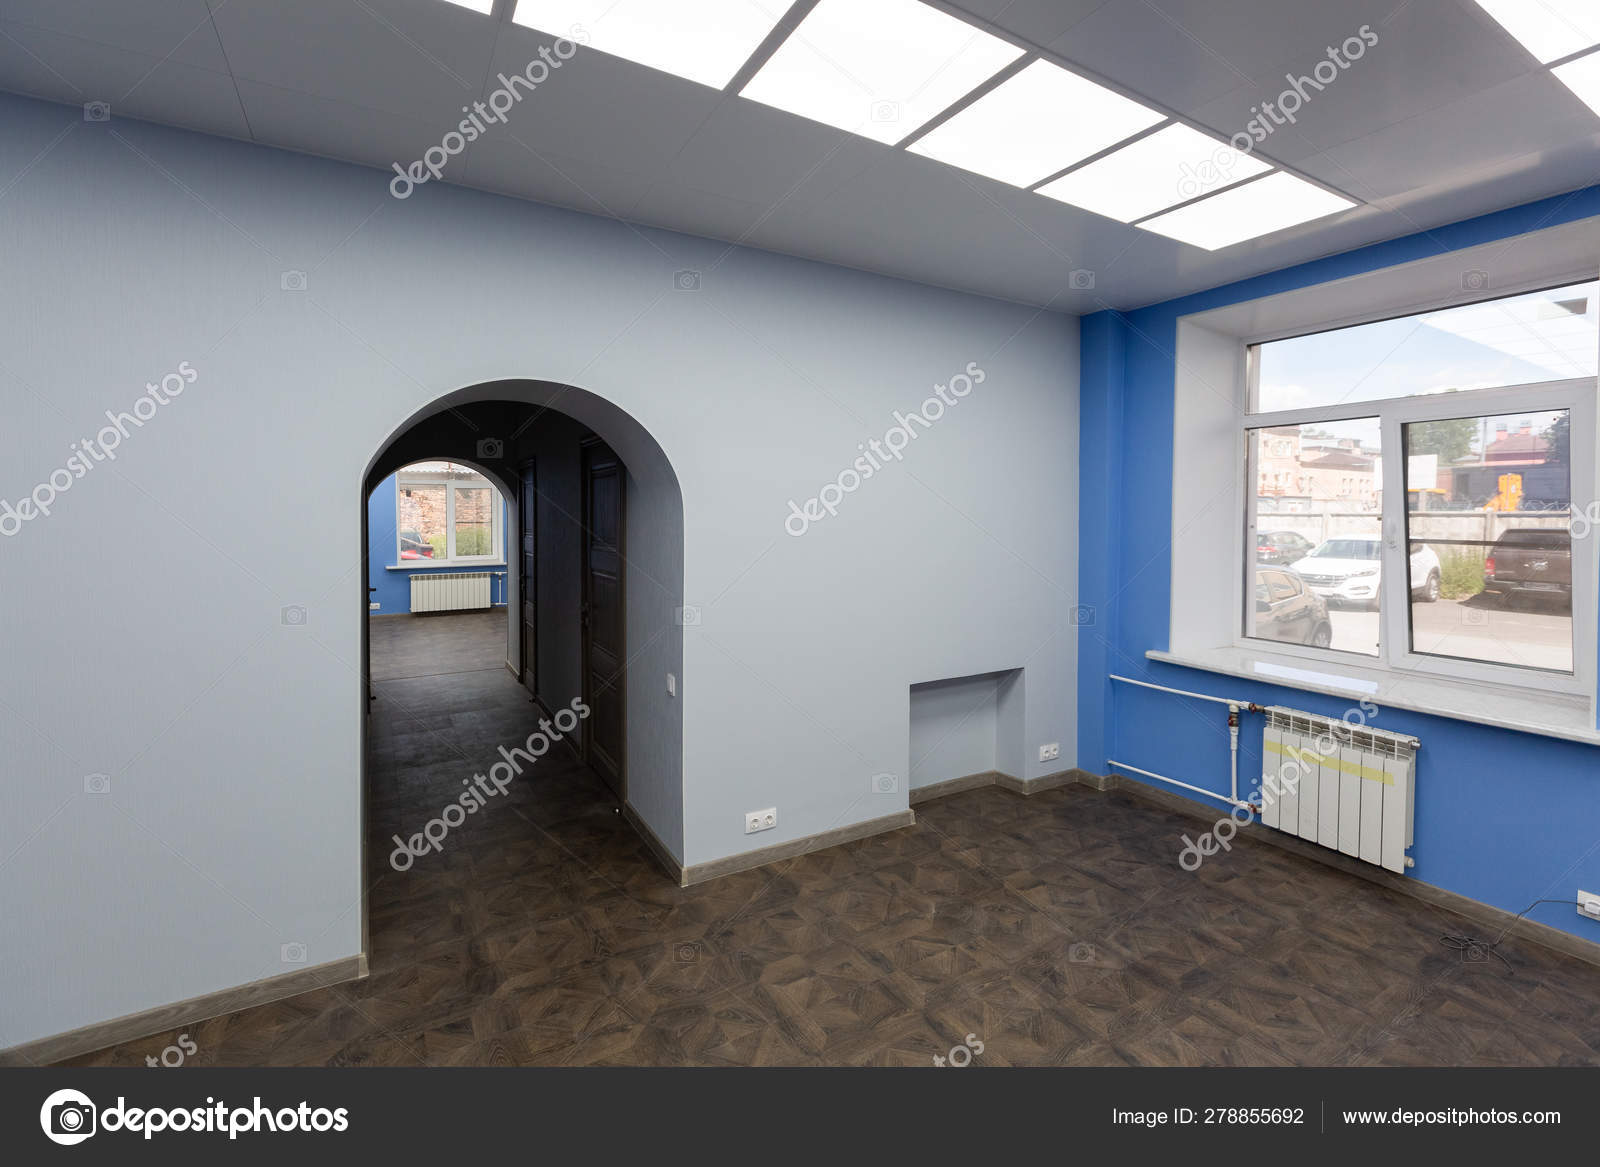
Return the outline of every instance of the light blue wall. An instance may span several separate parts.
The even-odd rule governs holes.
[[[1079,640],[1079,759],[1085,768],[1106,773],[1110,757],[1222,793],[1228,789],[1228,734],[1219,706],[1107,682],[1111,672],[1185,689],[1340,716],[1349,702],[1145,660],[1146,650],[1169,648],[1170,552],[1176,321],[1184,315],[1468,247],[1600,213],[1600,186],[1393,241],[1124,314],[1103,312],[1082,320],[1080,590],[1095,619]],[[1373,723],[1378,728],[1415,735],[1423,742],[1418,763],[1413,877],[1512,912],[1539,898],[1571,899],[1578,889],[1600,890],[1600,748],[1385,708]],[[1582,920],[1570,904],[1534,908],[1532,918],[1600,943],[1600,923]],[[1241,743],[1240,779],[1261,773],[1259,720],[1248,717]]]
[[[443,565],[436,567],[408,567],[404,570],[388,570],[397,560],[396,523],[397,506],[395,475],[390,475],[374,490],[368,501],[368,544],[369,586],[378,589],[370,594],[370,600],[380,604],[373,616],[410,613],[410,577],[414,574],[426,574],[470,570],[489,570],[496,576],[492,581],[493,607],[504,607],[506,600],[506,573],[503,567],[463,567],[459,565]],[[501,531],[506,532],[507,511],[503,497],[500,501]],[[514,546],[514,537],[508,534],[504,536],[506,546]]]
[[[913,790],[951,779],[996,769],[999,732],[999,674],[976,677],[949,679],[912,686],[911,700],[910,743],[910,785]]]
[[[630,611],[629,717],[636,721],[635,681],[681,713],[682,737],[660,735],[682,787],[642,813],[681,821],[681,859],[691,865],[905,811],[907,792],[873,793],[872,774],[907,774],[910,684],[1024,667],[1026,741],[1075,741],[1076,512],[1077,386],[1077,320],[1053,313],[433,183],[397,202],[384,172],[125,120],[86,124],[81,109],[0,95],[0,248],[7,347],[0,369],[0,497],[19,498],[61,466],[74,443],[186,360],[200,378],[40,520],[0,545],[0,642],[22,667],[0,670],[0,754],[7,766],[0,822],[0,1047],[281,974],[284,944],[305,944],[309,964],[345,959],[361,949],[362,630],[367,616],[361,490],[379,448],[442,397],[521,377],[587,391],[652,434],[682,490],[682,539],[667,510],[634,546],[683,567],[661,577],[649,610]],[[987,380],[803,538],[784,532],[789,499],[810,499],[892,424],[973,361]],[[778,829],[745,836],[744,811],[778,806]],[[1058,763],[1027,760],[1025,778],[1072,764],[1068,748]],[[110,795],[85,794],[85,774],[110,774]],[[702,614],[690,628],[672,621],[683,602]],[[684,268],[703,273],[696,291],[674,278]],[[603,419],[573,414],[610,441]]]
[[[912,685],[910,697],[910,788],[914,790],[964,776],[995,771],[1015,777],[1027,772],[1027,756],[1037,756],[1036,744],[1025,741],[1025,670],[1018,669],[971,677],[952,678]]]

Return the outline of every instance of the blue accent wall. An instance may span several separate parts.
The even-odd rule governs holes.
[[[1079,765],[1104,774],[1110,757],[1214,791],[1228,791],[1227,711],[1207,702],[1110,683],[1109,672],[1176,687],[1340,717],[1350,701],[1151,661],[1145,651],[1169,648],[1176,324],[1180,316],[1404,263],[1600,214],[1600,187],[1483,216],[1129,312],[1100,312],[1082,320],[1080,359],[1081,430],[1080,601],[1088,611],[1079,644]],[[1538,898],[1571,900],[1578,889],[1600,890],[1600,748],[1383,707],[1371,724],[1420,738],[1412,877],[1514,913]],[[1600,924],[1580,918],[1570,903],[1534,907],[1528,917],[1600,943]],[[1241,738],[1240,794],[1261,774],[1260,717],[1246,714]],[[1173,862],[1183,843],[1174,836]],[[1205,802],[1220,815],[1225,804]]]
[[[381,605],[372,615],[410,614],[410,575],[488,569],[495,573],[491,594],[495,608],[504,606],[506,598],[506,570],[503,566],[494,568],[470,567],[458,564],[388,570],[397,560],[397,506],[395,476],[391,475],[375,488],[368,500],[368,542],[369,586],[378,589],[369,593],[369,602],[377,602]],[[501,531],[506,532],[506,506],[501,498]]]

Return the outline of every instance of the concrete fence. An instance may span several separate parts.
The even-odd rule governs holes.
[[[1469,558],[1481,563],[1491,545],[1508,529],[1566,529],[1571,519],[1566,511],[1501,512],[1480,510],[1419,512],[1410,515],[1409,528],[1412,540],[1433,544],[1441,560]],[[1294,531],[1315,544],[1334,538],[1375,538],[1380,536],[1380,518],[1372,512],[1326,511],[1322,512],[1261,514],[1258,519],[1258,531]]]

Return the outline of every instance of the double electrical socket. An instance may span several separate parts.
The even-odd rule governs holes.
[[[777,811],[775,807],[747,813],[745,821],[745,833],[749,834],[774,828],[777,824]]]
[[[1577,909],[1578,913],[1592,919],[1600,920],[1600,895],[1580,890],[1576,894]]]
[[[1040,762],[1045,762],[1059,759],[1060,755],[1060,747],[1059,743],[1047,743],[1039,747],[1038,756]]]

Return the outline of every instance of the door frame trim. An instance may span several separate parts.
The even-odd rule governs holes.
[[[598,435],[591,433],[579,439],[579,454],[581,495],[579,524],[582,541],[580,558],[581,642],[581,665],[580,688],[585,704],[593,709],[591,684],[590,557],[591,458],[600,450],[615,465],[618,479],[617,572],[620,623],[618,653],[619,755],[616,759],[620,802],[626,806],[628,789],[627,758],[627,680],[628,660],[626,567],[626,536],[627,514],[626,465],[618,454]],[[584,763],[592,767],[593,727],[584,718],[581,753]]]
[[[537,509],[538,485],[537,458],[531,455],[517,463],[517,561],[519,594],[515,617],[520,661],[520,672],[517,676],[518,683],[537,701],[539,692],[537,658],[540,606],[537,592],[539,559]],[[529,652],[526,633],[526,620],[523,608],[528,594],[533,596],[535,626],[533,652]],[[530,535],[534,539],[533,572],[527,572],[525,541]],[[535,497],[532,506],[525,496],[529,485],[525,481],[524,474],[532,475],[531,491]]]

